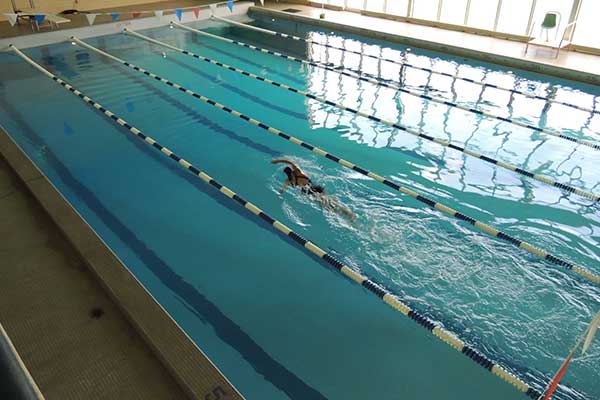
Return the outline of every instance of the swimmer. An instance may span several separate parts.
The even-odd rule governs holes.
[[[271,164],[287,164],[283,171],[287,177],[280,192],[284,193],[288,186],[299,187],[301,188],[301,192],[310,196],[313,198],[323,207],[344,215],[353,220],[354,220],[358,217],[337,200],[328,195],[325,189],[321,186],[313,183],[304,171],[294,163],[285,159],[280,159],[278,160],[273,160]]]

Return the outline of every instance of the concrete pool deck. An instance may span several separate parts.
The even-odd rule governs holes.
[[[325,19],[320,19],[321,8],[292,2],[269,2],[263,7],[254,6],[250,8],[249,15],[258,14],[312,25],[327,29],[331,29],[399,43],[410,46],[422,48],[540,73],[596,85],[600,85],[600,56],[578,52],[562,50],[558,58],[553,58],[548,49],[530,48],[528,54],[524,56],[525,42],[499,38],[452,30],[366,15],[356,12],[325,9]],[[285,9],[300,10],[294,13],[284,12]]]
[[[2,266],[0,270],[0,321],[38,386],[46,399],[181,399],[185,398],[216,399],[214,393],[226,393],[220,399],[243,399],[237,391],[124,266],[25,155],[4,130],[0,129],[0,193],[0,222]]]

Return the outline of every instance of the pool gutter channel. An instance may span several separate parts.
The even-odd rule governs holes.
[[[255,205],[243,199],[234,192],[157,142],[104,107],[36,63],[19,50],[13,46],[12,50],[26,62],[90,105],[141,140],[192,173],[207,184],[212,186],[222,194],[270,225],[276,232],[289,237],[298,245],[325,262],[378,297],[396,311],[409,318],[445,343],[466,356],[471,360],[500,378],[531,398],[536,399],[540,396],[539,392],[501,365],[493,362],[487,357],[466,343],[453,333],[445,329],[441,323],[434,321],[414,310],[404,303],[395,295],[389,292],[380,285],[357,272],[323,250],[315,244],[296,233],[279,221],[275,220]],[[91,229],[78,214],[79,222]],[[129,279],[133,279],[142,289],[141,284],[129,273]],[[112,257],[117,257],[104,245]],[[120,263],[121,269],[126,271],[125,267]],[[161,307],[154,300],[154,306]],[[76,213],[73,208],[69,207],[72,213]],[[188,342],[192,341],[184,334]],[[21,157],[25,156],[21,149]],[[179,333],[183,333],[177,325]],[[145,295],[151,295],[144,290]],[[61,195],[54,189],[59,197]]]
[[[336,30],[352,34],[364,36],[380,40],[385,40],[404,45],[472,59],[530,71],[563,79],[568,79],[593,85],[600,86],[600,75],[559,66],[546,64],[526,59],[503,55],[452,45],[434,42],[427,40],[362,28],[350,25],[315,18],[298,14],[293,14],[263,7],[253,6],[247,11],[250,17],[255,14],[272,18],[278,18],[289,21],[315,26],[323,29]]]
[[[1,125],[0,128],[0,153],[33,197],[38,202],[81,257],[91,273],[122,312],[124,316],[137,332],[151,351],[164,366],[190,399],[209,399],[216,387],[221,387],[234,400],[243,400],[244,398],[211,361],[171,317],[166,311],[128,269],[125,265],[36,165]]]

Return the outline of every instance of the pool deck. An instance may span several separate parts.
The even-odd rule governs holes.
[[[596,85],[600,85],[600,56],[578,52],[562,50],[558,58],[554,58],[549,49],[530,47],[528,54],[524,56],[525,42],[504,39],[451,30],[430,26],[375,17],[354,12],[325,9],[325,19],[320,19],[321,8],[295,3],[269,2],[263,7],[251,7],[248,14],[262,14],[277,18],[315,25],[325,29],[332,29],[395,42],[410,46],[423,48],[517,68]],[[300,10],[297,14],[281,11],[290,8]]]
[[[244,399],[124,266],[10,138],[0,127],[0,235],[3,239],[0,243],[1,266],[0,273],[0,321],[45,399],[214,399],[213,393],[226,393],[219,398],[223,400]]]

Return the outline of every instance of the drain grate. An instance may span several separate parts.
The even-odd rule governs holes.
[[[302,11],[298,9],[289,8],[287,9],[282,10],[282,11],[290,13],[298,13]]]

